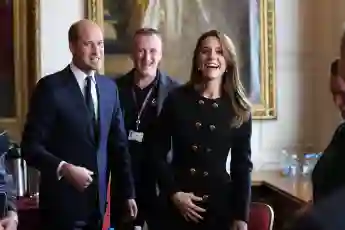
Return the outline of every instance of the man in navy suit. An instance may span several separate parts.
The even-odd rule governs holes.
[[[72,63],[62,70],[43,78],[39,81],[33,94],[22,139],[22,154],[29,165],[41,171],[39,203],[44,229],[70,230],[75,229],[100,229],[106,208],[106,198],[107,186],[110,174],[118,192],[126,205],[126,209],[131,218],[135,218],[137,211],[135,200],[133,179],[131,174],[130,157],[128,150],[127,137],[122,116],[117,87],[113,81],[96,73],[100,66],[104,54],[103,35],[98,25],[88,20],[81,20],[71,26],[68,34],[70,50],[73,56]]]
[[[159,65],[162,58],[162,41],[161,34],[156,29],[150,28],[141,28],[136,31],[132,43],[132,58],[134,67],[131,71],[117,79],[117,84],[119,88],[119,93],[124,115],[125,125],[128,135],[131,158],[136,191],[136,200],[139,211],[136,220],[132,223],[127,223],[121,226],[117,223],[118,229],[125,230],[142,229],[145,221],[150,230],[157,230],[164,229],[164,223],[161,223],[162,205],[157,196],[156,174],[153,169],[152,160],[146,146],[154,145],[155,143],[147,140],[146,136],[150,134],[152,125],[156,120],[161,110],[164,101],[169,92],[179,86],[179,83],[159,70]],[[112,191],[112,206],[120,207],[115,190]],[[121,212],[117,212],[117,208],[112,209],[112,222],[119,222],[115,220],[121,215]]]

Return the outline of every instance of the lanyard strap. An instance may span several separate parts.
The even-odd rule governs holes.
[[[149,91],[146,96],[139,110],[136,121],[136,130],[138,131],[140,123],[141,116],[146,107],[151,95],[152,94],[156,84],[154,84]],[[132,89],[132,93],[134,101],[137,107],[139,106],[138,103],[136,95],[134,89]]]

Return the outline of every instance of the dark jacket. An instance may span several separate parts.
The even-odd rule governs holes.
[[[312,206],[311,206],[309,210],[297,219],[287,228],[284,230],[340,230],[345,229],[345,221],[344,217],[345,209],[345,188],[342,188],[335,191],[331,194],[327,196],[320,200]]]
[[[345,148],[345,123],[341,123],[334,133],[331,141],[325,150],[323,154],[317,163],[312,173],[313,197],[313,204],[302,216],[297,216],[289,223],[287,223],[288,227],[285,229],[294,230],[332,230],[345,229],[345,220],[343,214],[345,211],[345,177],[343,169],[345,161],[345,156],[344,152]]]
[[[154,209],[155,209],[154,200],[157,195],[156,192],[156,184],[157,180],[155,171],[153,170],[151,158],[147,157],[148,155],[146,146],[155,145],[155,141],[151,142],[147,141],[146,137],[149,136],[152,129],[146,128],[144,134],[144,144],[139,148],[140,152],[138,153],[130,152],[133,164],[134,179],[135,181],[137,198],[146,203]],[[124,118],[125,127],[127,132],[131,129],[137,117],[138,109],[133,97],[134,77],[134,68],[131,71],[124,75],[117,78],[116,81],[119,91],[119,95]],[[160,71],[157,71],[157,83],[155,91],[156,97],[155,95],[156,104],[155,106],[156,112],[155,116],[150,118],[149,124],[153,124],[160,113],[165,99],[170,92],[180,85],[177,81]],[[121,210],[114,208],[112,211],[112,222],[116,221],[122,215]],[[114,203],[113,207],[119,204],[117,196],[117,190],[115,189],[111,191],[111,203]]]
[[[313,194],[313,202],[315,203],[323,199],[331,194],[338,189],[345,186],[345,175],[343,170],[345,162],[345,123],[341,123],[338,127],[335,132],[330,143],[325,150],[315,167],[312,174]]]

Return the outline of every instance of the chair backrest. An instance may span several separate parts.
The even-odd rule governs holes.
[[[251,203],[250,213],[250,217],[248,225],[248,230],[272,230],[273,228],[274,216],[274,212],[272,208],[272,207],[267,204],[259,202],[255,202]]]
[[[103,222],[102,230],[108,230],[110,227],[110,180],[109,178],[109,182],[107,190],[107,204],[106,211]]]

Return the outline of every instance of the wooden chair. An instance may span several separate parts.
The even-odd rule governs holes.
[[[272,207],[267,204],[259,202],[254,202],[251,204],[250,213],[250,217],[248,225],[248,230],[272,230],[273,228],[274,216],[274,212],[272,208]]]
[[[109,182],[107,192],[107,200],[108,206],[107,204],[106,212],[104,217],[103,226],[102,230],[108,230],[110,227],[110,179]]]

